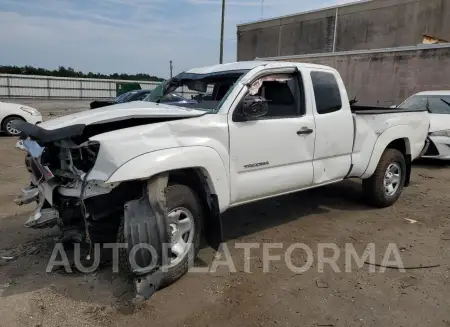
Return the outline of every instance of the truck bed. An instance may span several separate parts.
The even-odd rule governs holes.
[[[409,110],[390,108],[352,106],[352,111],[354,119],[354,141],[352,159],[353,168],[350,175],[352,177],[361,177],[366,171],[374,152],[379,149],[385,149],[389,143],[383,143],[383,139],[386,135],[390,135],[386,140],[399,139],[407,139],[409,144],[411,159],[413,160],[418,157],[425,145],[429,127],[429,119],[427,110]]]
[[[383,107],[361,106],[357,106],[353,105],[352,107],[351,105],[351,111],[356,114],[390,114],[395,113],[416,112],[420,112],[427,111],[427,109],[426,108],[420,109],[411,109],[391,108]]]

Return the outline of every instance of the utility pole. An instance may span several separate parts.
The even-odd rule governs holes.
[[[264,11],[264,0],[261,0],[261,21],[263,19]]]
[[[224,28],[225,10],[225,0],[222,0],[222,12],[221,23],[221,27],[220,46],[220,58],[219,60],[221,65],[223,62],[223,52],[224,34]]]
[[[171,59],[170,61],[170,78],[174,77],[173,76],[173,64],[171,63],[173,63]]]

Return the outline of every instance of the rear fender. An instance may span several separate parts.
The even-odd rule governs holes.
[[[389,144],[396,140],[401,139],[405,139],[406,154],[405,159],[407,162],[408,154],[411,159],[411,153],[410,134],[414,132],[409,126],[403,125],[398,125],[388,129],[379,136],[376,142],[368,165],[365,172],[361,177],[362,179],[366,179],[371,177],[374,173],[383,154]]]
[[[113,183],[134,180],[144,180],[164,172],[168,172],[174,170],[190,168],[200,168],[205,176],[212,194],[217,195],[220,213],[224,211],[230,206],[230,191],[228,173],[222,160],[218,153],[213,149],[209,147],[199,146],[184,147],[165,149],[149,153],[136,157],[119,167],[109,178],[106,182]]]

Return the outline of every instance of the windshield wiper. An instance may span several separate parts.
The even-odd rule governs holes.
[[[447,101],[442,98],[440,100],[446,104],[450,107],[450,102]]]
[[[426,108],[429,113],[432,113],[429,103],[429,99],[427,98]]]

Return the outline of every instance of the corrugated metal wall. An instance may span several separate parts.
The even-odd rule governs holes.
[[[112,98],[116,97],[116,83],[139,83],[142,89],[154,89],[160,82],[135,81],[96,79],[72,78],[42,76],[22,75],[0,74],[0,97],[7,98],[34,98],[85,99]]]

